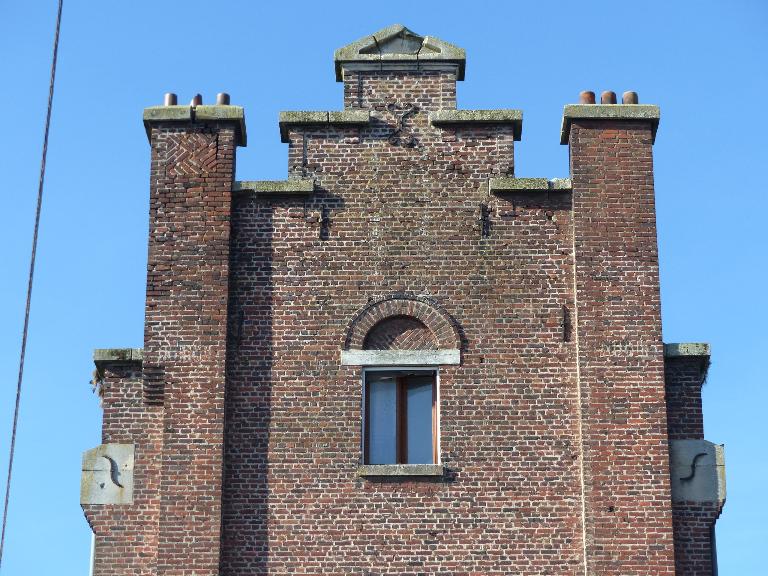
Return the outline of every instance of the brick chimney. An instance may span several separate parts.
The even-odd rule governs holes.
[[[225,372],[228,302],[231,196],[235,169],[235,148],[246,143],[243,108],[229,105],[205,106],[197,95],[190,106],[169,105],[145,109],[144,120],[151,146],[150,213],[144,357],[144,403],[163,406],[162,454],[160,459],[157,575],[194,574],[198,576],[219,574],[224,431]]]
[[[664,380],[664,361],[661,326],[652,149],[659,118],[658,106],[616,103],[614,92],[603,92],[600,105],[591,103],[565,106],[561,143],[569,143],[573,200],[577,357],[581,418],[583,484],[585,511],[583,524],[587,573],[606,575],[674,574],[672,524]],[[593,93],[582,93],[582,102],[595,102]],[[628,93],[624,101],[636,101],[635,93]]]

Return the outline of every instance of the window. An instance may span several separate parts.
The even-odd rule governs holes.
[[[381,370],[369,369],[364,372],[364,464],[436,464],[438,459],[437,370]]]

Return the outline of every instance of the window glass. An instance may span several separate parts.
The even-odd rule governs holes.
[[[436,409],[435,405],[436,391],[436,372],[423,370],[381,371],[366,371],[365,398],[364,462],[368,464],[426,464],[435,462],[436,446],[435,429]]]
[[[432,422],[433,386],[433,376],[417,376],[406,378],[407,394],[407,463],[420,464],[433,462],[433,426]]]
[[[368,378],[368,399],[369,403],[368,412],[368,459],[370,464],[388,464],[396,462],[396,434],[397,420],[396,416],[397,384],[394,376]]]

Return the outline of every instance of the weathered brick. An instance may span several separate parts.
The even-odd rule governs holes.
[[[234,186],[235,147],[244,143],[245,128],[236,106],[219,115],[213,106],[199,119],[175,106],[166,118],[161,107],[145,117],[152,146],[149,255],[143,371],[138,360],[121,354],[100,363],[104,406],[103,442],[134,443],[136,452],[133,504],[83,506],[97,537],[96,575],[427,574],[502,576],[508,574],[682,575],[705,573],[713,552],[707,536],[719,510],[708,503],[671,503],[668,439],[701,438],[700,365],[681,357],[666,361],[662,344],[651,144],[659,117],[618,118],[613,113],[590,119],[587,111],[563,124],[571,149],[571,181],[514,180],[514,141],[520,137],[521,115],[514,111],[456,114],[456,79],[463,77],[463,51],[433,38],[422,62],[414,53],[392,54],[392,45],[410,50],[420,37],[396,26],[349,46],[366,51],[358,63],[350,47],[337,62],[337,73],[344,82],[344,112],[282,114],[281,136],[288,144],[288,181],[267,186]],[[460,363],[439,367],[440,460],[445,474],[382,477],[357,474],[362,457],[362,368],[341,364],[341,351],[374,350],[460,350]]]

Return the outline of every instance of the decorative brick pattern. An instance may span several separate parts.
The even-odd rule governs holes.
[[[410,350],[433,349],[437,348],[435,338],[431,331],[421,322],[412,317],[404,316],[397,316],[380,321],[368,332],[363,347],[367,350]]]
[[[223,458],[225,369],[228,311],[230,221],[236,130],[234,123],[210,122],[185,125],[158,123],[151,128],[152,160],[150,195],[150,225],[144,358],[147,368],[147,400],[162,399],[163,441],[160,476],[157,575],[219,575],[221,496]]]
[[[358,349],[369,348],[369,337],[375,331],[381,331],[387,327],[381,325],[384,321],[395,318],[413,318],[429,332],[418,338],[423,344],[417,344],[413,340],[413,345],[422,348],[435,348],[458,349],[462,347],[459,325],[437,302],[423,298],[411,297],[397,294],[392,296],[377,300],[369,304],[355,316],[348,329],[344,345],[345,349]],[[396,328],[396,324],[388,328]]]

